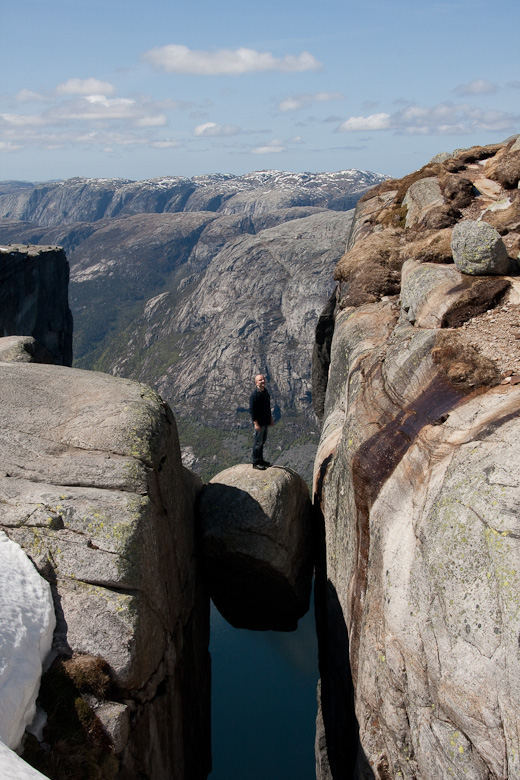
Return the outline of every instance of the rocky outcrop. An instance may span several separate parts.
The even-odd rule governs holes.
[[[488,779],[519,778],[520,701],[518,697],[520,613],[518,602],[520,561],[518,504],[520,484],[517,477],[520,401],[518,369],[520,348],[500,338],[506,323],[517,324],[520,307],[517,276],[467,277],[446,258],[446,221],[485,220],[499,231],[510,262],[519,256],[518,196],[496,187],[496,156],[505,167],[512,141],[463,151],[438,160],[402,180],[381,185],[360,203],[346,254],[335,271],[338,282],[333,334],[315,367],[322,378],[328,373],[321,439],[315,466],[315,501],[323,517],[316,583],[321,679],[317,742],[318,778],[439,780],[450,776]],[[438,189],[428,180],[426,202],[421,206],[415,182],[435,177],[444,202],[430,196]],[[420,214],[406,228],[406,199]],[[474,187],[469,203],[466,184],[457,179],[472,180]],[[395,286],[402,268],[403,285],[400,296]],[[454,207],[452,195],[465,192]],[[325,312],[323,324],[331,321],[331,311]]]
[[[9,336],[0,338],[0,362],[29,362],[54,364],[54,358],[52,354],[44,348],[31,336]]]
[[[82,705],[71,714],[89,724],[98,715],[92,734],[99,734],[100,722],[108,736],[108,748],[119,760],[109,777],[177,778],[181,780],[205,778],[209,768],[209,703],[208,602],[195,553],[194,506],[198,486],[181,465],[175,422],[170,410],[153,391],[143,385],[97,373],[56,366],[14,363],[0,363],[0,397],[4,414],[0,440],[0,498],[2,505],[1,528],[26,551],[53,589],[58,624],[53,645],[59,660],[72,656],[78,673],[78,659],[90,659],[105,682],[74,694]],[[53,734],[52,713],[59,717],[62,702],[49,713],[48,733]],[[60,695],[54,677],[53,696]],[[46,766],[46,754],[35,758]],[[54,734],[61,738],[64,725]]]
[[[217,474],[203,490],[198,504],[205,569],[211,597],[220,613],[235,627],[256,630],[294,631],[299,620],[308,610],[312,583],[313,553],[310,497],[307,486],[299,475],[287,468],[273,467],[263,471],[256,471],[249,465],[239,465]]]
[[[402,265],[401,298],[402,313],[409,322],[421,328],[453,327],[461,324],[473,317],[495,307],[502,299],[511,286],[511,282],[506,278],[493,279],[485,278],[476,279],[461,274],[455,265],[427,263],[411,258]]]
[[[14,245],[0,247],[0,293],[1,327],[0,336],[33,336],[53,357],[53,361],[59,364],[70,366],[72,362],[72,317],[68,301],[69,267],[63,250],[55,246],[46,246],[34,247]]]

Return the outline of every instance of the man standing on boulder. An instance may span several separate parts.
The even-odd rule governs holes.
[[[253,452],[252,456],[254,469],[264,470],[272,464],[263,459],[263,447],[267,437],[267,431],[268,427],[274,425],[270,404],[270,396],[265,386],[265,376],[261,374],[255,375],[255,382],[256,388],[250,396],[249,405],[249,410],[253,423],[255,432],[254,437]]]

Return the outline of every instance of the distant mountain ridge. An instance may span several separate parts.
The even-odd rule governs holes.
[[[329,173],[293,173],[274,170],[258,171],[242,175],[224,174],[210,174],[192,177],[168,176],[136,181],[125,179],[84,178],[78,177],[56,182],[33,183],[16,181],[0,183],[0,218],[28,221],[44,226],[54,226],[81,221],[94,222],[102,219],[134,215],[140,213],[175,213],[185,211],[210,211],[224,214],[266,212],[276,208],[286,208],[296,206],[313,206],[340,211],[352,209],[361,193],[386,177],[374,173],[353,169]]]

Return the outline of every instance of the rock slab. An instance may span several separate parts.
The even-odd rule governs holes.
[[[249,465],[239,465],[226,470],[215,476],[203,490],[198,504],[205,565],[211,596],[218,610],[235,627],[259,630],[294,630],[300,617],[308,610],[312,576],[312,548],[311,505],[307,486],[299,475],[287,468],[273,467],[264,471],[256,471]]]
[[[26,551],[53,589],[58,622],[53,648],[58,655],[84,654],[100,657],[109,664],[112,697],[130,714],[128,728],[121,729],[121,717],[105,718],[107,730],[115,723],[112,737],[117,747],[122,777],[149,777],[180,780],[205,778],[209,768],[209,604],[195,558],[194,508],[196,487],[182,467],[174,418],[168,406],[147,386],[107,375],[56,366],[21,363],[0,363],[0,403],[5,415],[0,434],[0,476],[1,528]]]

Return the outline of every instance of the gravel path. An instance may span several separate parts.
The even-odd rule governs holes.
[[[510,371],[513,376],[505,378],[514,384],[520,381],[520,304],[505,304],[475,317],[462,325],[459,329],[481,352],[485,356],[493,360],[504,376]]]

